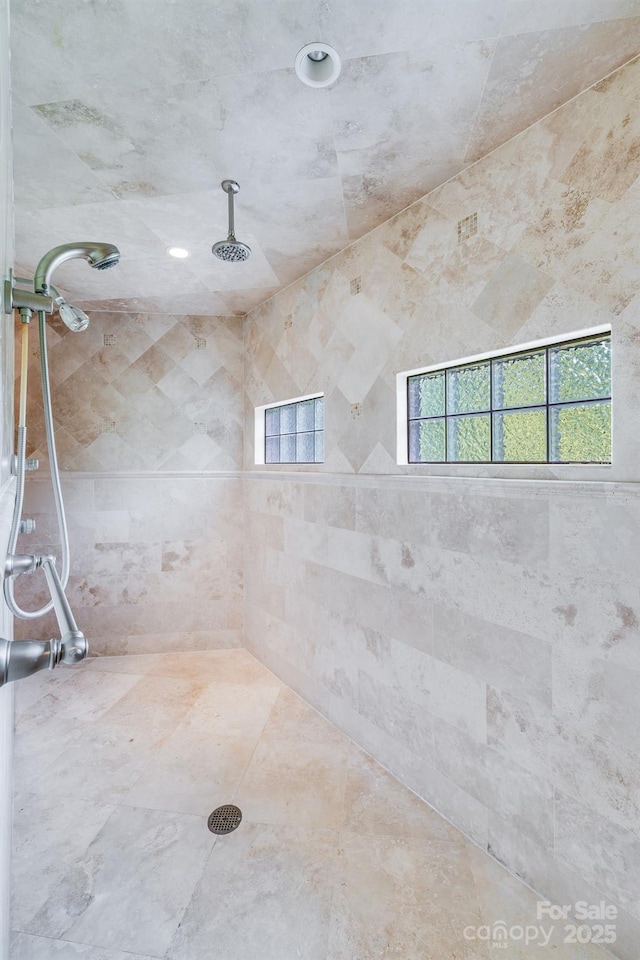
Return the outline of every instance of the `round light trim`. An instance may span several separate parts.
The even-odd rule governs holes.
[[[297,54],[295,62],[296,74],[302,82],[311,87],[324,87],[328,86],[336,81],[341,71],[341,63],[339,55],[334,48],[324,42],[314,42],[304,46]],[[326,54],[319,60],[318,54]]]
[[[178,259],[184,259],[190,257],[190,251],[184,248],[176,246],[168,247],[166,252],[171,256]]]

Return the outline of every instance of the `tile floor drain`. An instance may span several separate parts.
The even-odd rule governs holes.
[[[211,813],[208,819],[208,829],[213,833],[219,835],[227,834],[235,830],[240,824],[242,820],[242,812],[237,806],[228,804],[218,807]]]

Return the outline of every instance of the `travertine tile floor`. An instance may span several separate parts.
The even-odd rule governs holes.
[[[512,940],[504,948],[465,938],[465,933],[503,919],[509,927],[536,924],[536,898],[242,650],[98,659],[75,669],[35,677],[18,688],[14,884],[12,960],[412,960],[489,960],[539,957],[574,960],[607,956],[596,947],[566,945],[556,936],[545,950]],[[205,822],[212,809],[225,802],[237,802],[245,816],[238,831],[215,839]]]

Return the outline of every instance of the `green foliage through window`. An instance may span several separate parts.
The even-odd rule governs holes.
[[[494,413],[494,460],[505,462],[542,462],[547,460],[547,419],[545,410],[534,409]]]
[[[445,412],[445,373],[438,373],[433,375],[416,378],[411,378],[409,390],[409,409],[411,418],[427,418],[443,416]]]
[[[611,401],[597,403],[551,407],[551,445],[555,460],[563,462],[583,461],[585,452],[589,451],[592,459],[600,461],[610,460],[611,443]]]
[[[489,409],[491,392],[490,381],[490,366],[487,362],[479,365],[460,368],[447,371],[447,411],[451,414],[464,414]]]
[[[432,419],[430,420],[415,420],[410,423],[410,432],[409,439],[411,460],[417,462],[440,462],[445,461],[445,419]]]
[[[447,418],[449,460],[464,462],[479,462],[489,460],[491,456],[491,432],[490,417],[486,415],[474,415],[472,416],[459,416]]]
[[[409,377],[407,383],[409,419],[409,462],[511,462],[530,463],[611,462],[611,338],[606,335],[541,348]]]

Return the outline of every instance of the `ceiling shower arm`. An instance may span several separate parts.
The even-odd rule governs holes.
[[[235,240],[234,206],[234,192],[231,190],[228,191],[228,240]]]
[[[221,182],[222,189],[228,194],[228,232],[227,241],[236,241],[235,232],[234,207],[234,195],[239,192],[239,184],[234,180],[226,179]]]
[[[228,197],[228,233],[225,241],[219,241],[213,244],[212,253],[219,259],[225,262],[241,262],[247,260],[251,254],[251,249],[248,245],[237,240],[235,234],[234,209],[234,195],[238,193],[240,189],[239,184],[234,180],[226,179],[221,182],[221,187]]]

